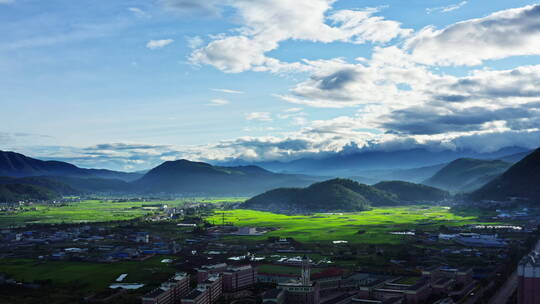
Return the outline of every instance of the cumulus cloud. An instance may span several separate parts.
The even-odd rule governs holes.
[[[268,57],[267,53],[278,48],[280,43],[287,40],[302,40],[326,43],[338,41],[354,43],[386,43],[395,38],[409,35],[411,30],[401,28],[400,23],[385,19],[379,16],[373,16],[379,9],[371,8],[363,10],[339,10],[327,15],[335,0],[298,0],[294,1],[272,0],[249,1],[245,0],[235,0],[228,3],[236,11],[242,27],[236,29],[237,35],[230,35],[222,34],[205,46],[196,50],[191,54],[190,59],[194,64],[206,64],[211,65],[225,72],[237,73],[249,70],[275,72],[305,70],[307,67],[300,63],[285,63],[275,58]]]
[[[430,82],[438,77],[423,67],[415,64],[409,60],[404,52],[395,46],[381,48],[375,48],[372,60],[367,61],[360,57],[357,63],[350,63],[341,59],[310,61],[305,62],[313,70],[309,79],[299,83],[290,90],[290,94],[282,94],[277,96],[288,102],[324,108],[338,108],[364,105],[385,105],[390,106],[404,103],[411,104],[420,102],[422,89]],[[409,88],[414,88],[414,90],[404,89],[404,83]]]
[[[540,55],[540,5],[530,5],[525,7],[500,11],[483,18],[473,19],[454,24],[444,29],[439,30],[431,26],[425,28],[411,38],[406,43],[406,49],[411,52],[414,60],[423,64],[447,66],[456,65],[474,66],[482,64],[485,60],[500,59],[512,56],[535,55]]]
[[[162,40],[150,40],[146,45],[147,48],[153,50],[163,48],[173,43],[175,41],[171,39],[164,39]]]

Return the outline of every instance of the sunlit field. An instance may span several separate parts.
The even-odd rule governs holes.
[[[293,216],[248,210],[236,210],[220,212],[206,219],[211,223],[221,224],[223,220],[223,212],[225,222],[240,226],[276,228],[277,229],[262,236],[250,236],[228,237],[232,239],[260,240],[270,237],[292,237],[296,240],[303,242],[326,242],[342,240],[352,243],[385,244],[394,244],[402,242],[408,236],[391,234],[391,232],[404,232],[414,229],[418,229],[426,231],[437,230],[441,225],[452,226],[479,223],[477,216],[462,216],[454,214],[449,208],[441,207],[408,206],[406,207],[376,208],[370,211],[355,213],[320,214]]]
[[[123,221],[141,217],[153,213],[162,205],[166,205],[169,207],[179,207],[189,202],[210,203],[225,203],[243,201],[246,199],[244,198],[229,197],[231,198],[189,198],[173,201],[128,202],[114,202],[106,200],[88,200],[57,207],[53,206],[35,205],[23,208],[26,210],[13,213],[8,213],[0,214],[0,227],[19,226],[29,224],[73,223],[94,222]]]

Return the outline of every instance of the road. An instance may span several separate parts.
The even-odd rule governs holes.
[[[488,304],[507,304],[509,299],[516,290],[518,286],[518,279],[517,272],[514,272],[508,279],[505,283],[490,300]],[[535,250],[540,252],[540,239],[536,245]]]

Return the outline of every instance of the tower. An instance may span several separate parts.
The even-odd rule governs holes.
[[[311,284],[310,275],[310,260],[305,254],[302,260],[301,280],[301,283],[305,286],[307,286]]]

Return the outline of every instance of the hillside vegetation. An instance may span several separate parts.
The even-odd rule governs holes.
[[[450,163],[437,172],[434,176],[425,181],[424,184],[454,192],[468,192],[479,188],[486,184],[507,170],[512,164],[499,160],[485,160],[466,158],[461,158]]]
[[[259,193],[274,188],[288,186],[304,186],[313,181],[302,176],[282,174],[277,174],[255,166],[224,167],[214,166],[206,163],[198,162],[193,162],[186,160],[179,160],[166,162],[159,166],[151,170],[142,178],[134,183],[135,188],[139,191],[149,193],[178,193],[223,195],[236,194],[250,194]]]
[[[0,184],[0,202],[15,202],[23,200],[51,200],[59,197],[58,193],[39,186],[24,184]]]
[[[540,149],[538,149],[514,165],[500,176],[481,188],[471,194],[470,198],[477,200],[505,200],[512,197],[516,197],[528,199],[535,203],[540,202],[540,193],[539,189],[540,183]]]
[[[400,202],[409,202],[413,203],[422,202],[433,202],[442,201],[449,198],[451,194],[446,191],[433,187],[425,185],[401,181],[386,181],[375,184],[373,187],[378,189],[384,191],[394,194]]]
[[[369,209],[370,206],[385,206],[397,204],[396,196],[370,186],[364,185],[348,179],[334,179],[328,181],[316,183],[306,188],[285,188],[275,189],[254,197],[245,202],[242,207],[248,209],[271,211],[279,213],[325,212],[348,211],[361,211]]]

